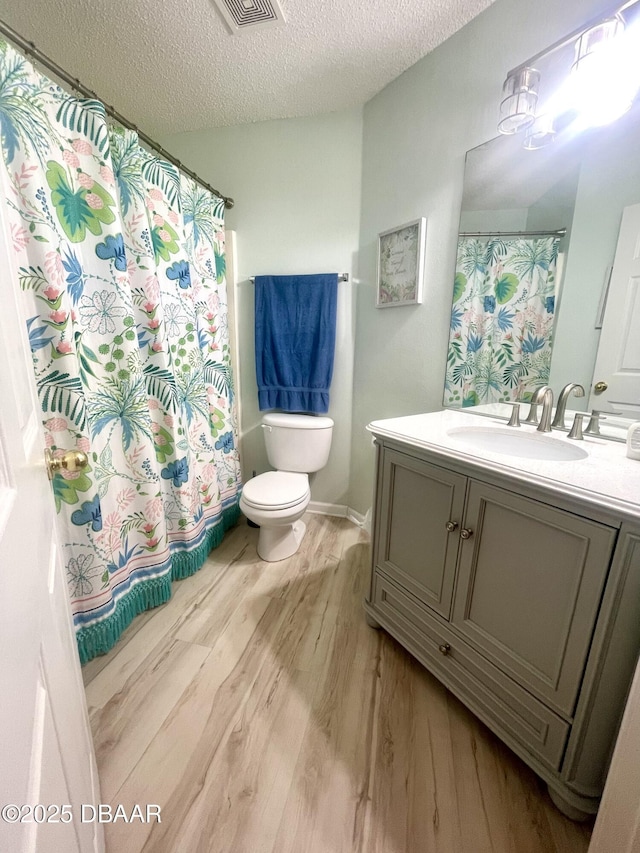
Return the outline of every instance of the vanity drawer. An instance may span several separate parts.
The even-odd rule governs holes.
[[[560,767],[570,728],[569,724],[537,700],[475,651],[435,617],[419,602],[403,592],[391,581],[377,571],[374,576],[372,605],[375,616],[389,633],[397,639],[453,693],[516,752],[522,754],[523,748],[546,766],[555,770]]]

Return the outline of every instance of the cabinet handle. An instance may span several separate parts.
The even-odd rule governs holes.
[[[456,530],[458,526],[458,523],[453,521],[449,521],[445,524],[447,532],[452,532]]]
[[[467,540],[465,539],[469,539],[472,535],[473,531],[471,529],[463,528],[460,533],[461,538]]]
[[[449,643],[445,643],[440,645],[439,646],[439,650],[441,654],[445,656],[448,655],[451,650],[451,647]]]

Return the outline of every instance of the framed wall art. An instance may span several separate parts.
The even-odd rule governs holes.
[[[388,230],[379,234],[378,245],[376,307],[381,308],[417,304],[421,303],[422,299],[426,226],[426,218],[422,218]]]

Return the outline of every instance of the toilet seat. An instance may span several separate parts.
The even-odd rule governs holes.
[[[277,511],[295,507],[308,499],[310,495],[308,476],[301,473],[275,471],[264,473],[248,481],[243,488],[242,496],[246,504],[257,509]]]

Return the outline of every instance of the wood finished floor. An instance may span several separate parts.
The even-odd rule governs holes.
[[[171,602],[138,618],[110,654],[94,660],[83,669],[104,803],[155,804],[162,806],[162,824],[106,824],[107,853],[475,853],[582,853],[588,849],[590,829],[567,820],[552,806],[539,779],[387,634],[367,627],[362,609],[369,567],[369,539],[347,520],[309,515],[307,534],[297,555],[274,565],[260,561],[256,553],[257,531],[241,522],[226,538],[199,573],[176,584]]]

